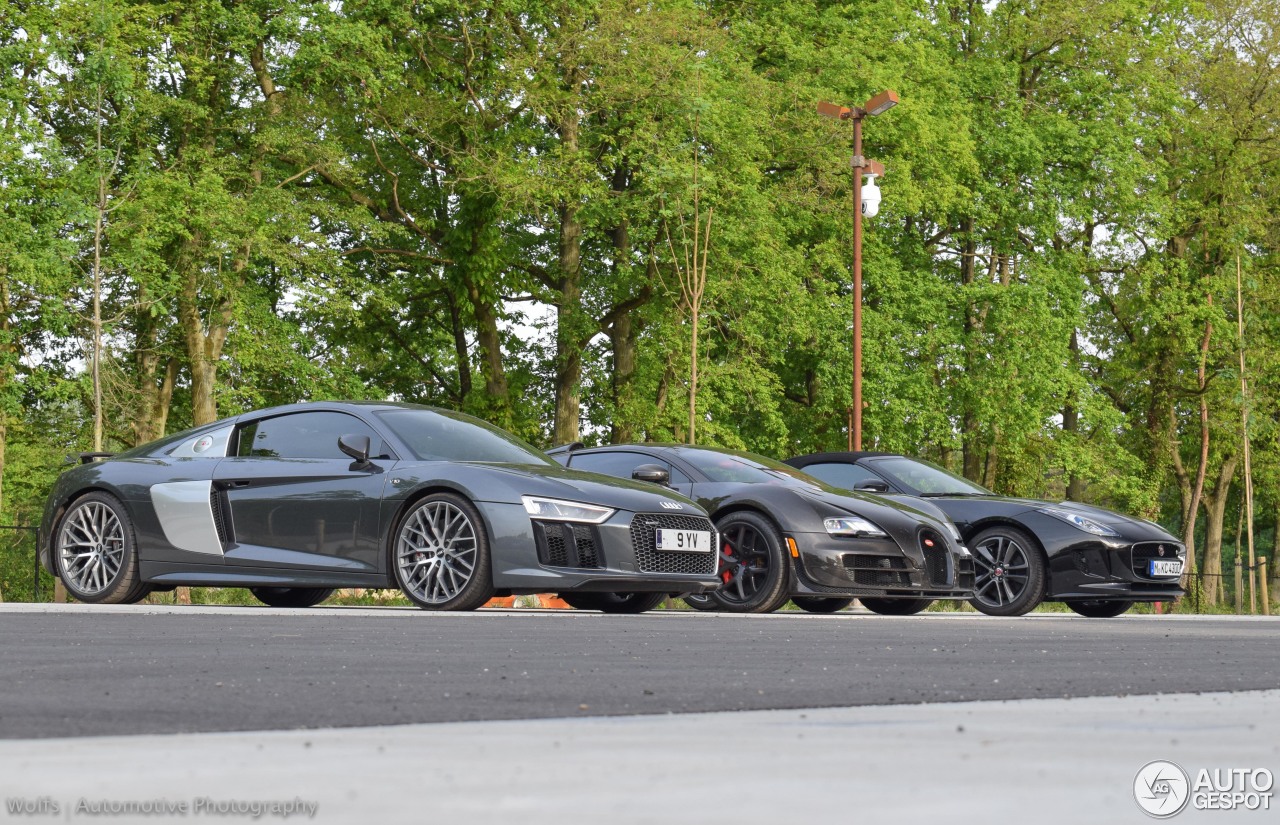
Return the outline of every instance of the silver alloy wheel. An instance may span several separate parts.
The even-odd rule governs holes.
[[[458,596],[471,580],[477,563],[477,539],[475,527],[461,509],[447,501],[431,501],[413,512],[401,529],[397,542],[397,562],[404,587],[423,602],[434,605],[444,604]]]
[[[95,595],[107,589],[117,576],[125,559],[125,535],[122,523],[112,508],[99,501],[90,501],[73,510],[64,520],[58,536],[58,550],[62,569],[70,585],[86,595]]]
[[[995,535],[977,545],[973,554],[977,574],[975,584],[975,598],[987,604],[999,607],[1010,604],[1020,597],[1026,589],[1030,574],[1030,568],[1027,551],[1020,543],[1006,536]]]

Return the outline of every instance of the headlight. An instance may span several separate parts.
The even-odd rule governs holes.
[[[1121,535],[1111,528],[1093,520],[1072,512],[1052,507],[1039,508],[1039,512],[1062,520],[1083,531],[1094,535],[1110,537],[1116,537]]]
[[[964,542],[963,538],[955,523],[949,518],[945,519],[945,523],[950,533],[957,543],[958,544],[963,546]]]
[[[826,530],[830,535],[843,536],[883,538],[888,536],[884,531],[866,519],[854,515],[835,518],[826,518],[823,523]]]
[[[523,506],[530,515],[539,518],[560,521],[599,524],[611,517],[616,511],[611,508],[577,502],[530,496],[521,496]]]

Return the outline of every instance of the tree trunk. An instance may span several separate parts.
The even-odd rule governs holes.
[[[1072,396],[1065,401],[1062,412],[1063,431],[1075,437],[1079,435],[1079,412]],[[1073,467],[1069,469],[1066,493],[1066,499],[1072,501],[1082,501],[1085,489],[1085,480],[1075,472]],[[1069,350],[1072,364],[1078,368],[1079,364],[1079,341],[1078,330],[1073,328],[1069,339]]]
[[[201,317],[200,306],[202,297],[200,288],[203,239],[199,232],[183,244],[175,269],[180,273],[181,285],[178,294],[178,319],[185,346],[191,378],[193,425],[200,426],[217,420],[216,398],[215,394],[218,365],[233,317],[233,294],[243,286],[244,272],[248,263],[249,248],[242,249],[233,263],[233,278],[214,302],[206,321]]]
[[[560,233],[559,253],[560,293],[557,310],[554,430],[553,441],[556,445],[578,441],[580,436],[580,405],[581,353],[578,340],[577,317],[581,310],[580,257],[582,234],[582,227],[576,205],[564,204],[560,210]],[[573,136],[572,147],[576,152],[576,120],[572,130]],[[565,142],[568,150],[570,140],[566,137]]]
[[[633,331],[634,327],[633,320],[629,314],[624,314],[617,318],[608,330],[613,356],[613,368],[612,384],[614,413],[610,436],[612,443],[625,443],[634,440],[630,410],[637,359],[637,337]]]
[[[1206,541],[1203,566],[1201,572],[1204,587],[1205,603],[1210,606],[1218,604],[1222,591],[1220,574],[1222,567],[1222,543],[1224,527],[1225,510],[1238,458],[1233,455],[1225,458],[1221,466],[1213,492],[1206,491],[1203,497],[1203,501],[1207,516]]]

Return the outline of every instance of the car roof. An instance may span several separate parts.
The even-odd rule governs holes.
[[[863,458],[886,457],[906,457],[899,453],[876,451],[833,451],[796,456],[785,460],[786,463],[796,467],[802,467],[817,463],[855,463]]]

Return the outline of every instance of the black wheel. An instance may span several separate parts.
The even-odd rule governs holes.
[[[1086,600],[1074,600],[1064,602],[1071,610],[1082,616],[1094,618],[1111,618],[1116,617],[1126,612],[1133,606],[1134,602],[1130,601]]]
[[[832,613],[837,612],[849,606],[852,602],[853,598],[799,596],[795,596],[790,600],[803,610],[812,613]]]
[[[686,594],[680,597],[688,606],[696,610],[705,611],[715,611],[720,609],[720,606],[713,600],[709,594]]]
[[[59,521],[54,533],[54,567],[70,595],[81,602],[110,604],[135,603],[150,593],[150,587],[140,580],[134,532],[130,517],[121,502],[107,493],[92,492],[76,500]]]
[[[898,616],[914,615],[925,610],[935,600],[926,598],[914,599],[866,598],[860,598],[860,602],[868,609],[875,613],[883,615]]]
[[[250,592],[260,601],[267,605],[275,607],[301,608],[314,606],[321,603],[332,595],[336,590],[329,588],[277,587],[250,587]]]
[[[723,583],[720,589],[708,595],[722,610],[746,613],[765,613],[774,611],[784,604],[789,595],[787,588],[789,576],[788,560],[779,531],[768,519],[754,512],[740,511],[724,517],[717,522],[721,545],[719,574]]]
[[[417,501],[406,513],[392,537],[391,560],[397,582],[407,598],[424,609],[441,610],[474,610],[486,603],[493,595],[490,548],[481,517],[471,502],[455,493],[436,493]]]
[[[639,614],[657,607],[666,600],[668,594],[662,593],[560,593],[560,598],[574,608],[580,610],[593,610],[615,614]]]
[[[985,530],[975,536],[971,543],[976,575],[975,594],[970,602],[976,609],[989,615],[1002,616],[1019,616],[1028,613],[1040,603],[1045,592],[1046,578],[1044,558],[1034,540],[1022,530],[1002,525]]]

